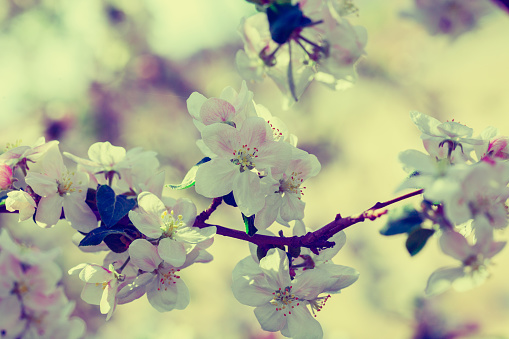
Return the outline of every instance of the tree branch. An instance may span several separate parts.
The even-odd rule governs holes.
[[[351,226],[367,219],[374,220],[387,213],[387,210],[379,211],[378,210],[395,203],[423,193],[423,189],[421,189],[385,202],[378,202],[368,209],[356,216],[342,218],[339,213],[332,222],[313,232],[309,232],[305,235],[301,236],[283,237],[271,236],[256,234],[252,236],[247,235],[245,232],[231,229],[223,226],[210,224],[204,222],[217,207],[220,203],[215,198],[212,203],[210,208],[200,214],[196,219],[194,226],[201,228],[213,226],[217,227],[217,234],[250,242],[260,246],[276,246],[305,247],[313,250],[334,247],[334,242],[329,242],[328,239],[337,233]]]

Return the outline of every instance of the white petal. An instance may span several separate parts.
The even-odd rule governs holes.
[[[129,254],[133,263],[142,270],[145,271],[150,272],[156,269],[162,261],[160,257],[157,252],[157,248],[146,240],[144,239],[136,239],[130,244],[129,249]]]
[[[255,227],[259,230],[263,230],[267,228],[273,224],[277,217],[282,203],[281,195],[278,193],[273,193],[268,195],[265,199],[265,205],[260,211],[256,213],[255,220]]]
[[[284,287],[292,285],[290,280],[289,271],[289,262],[287,256],[285,252],[278,248],[273,248],[268,251],[266,256],[260,260],[260,269],[263,271],[270,286],[275,288]]]
[[[323,331],[318,321],[311,315],[309,311],[305,306],[301,304],[293,309],[292,310],[290,315],[287,315],[288,328],[289,332],[293,339],[319,339],[323,338]]]
[[[212,226],[210,227],[206,227],[201,229],[197,227],[185,227],[181,229],[179,228],[176,234],[174,234],[174,239],[178,241],[190,243],[198,243],[206,240],[213,237],[216,233],[216,227]]]
[[[183,243],[167,238],[161,239],[157,248],[159,256],[166,262],[170,264],[175,267],[179,267],[183,265],[186,259],[186,250]]]
[[[197,193],[208,198],[213,198],[223,196],[232,191],[234,178],[239,171],[238,167],[230,162],[229,160],[216,158],[208,162],[201,165],[197,170],[195,188]]]
[[[186,102],[188,111],[193,118],[199,120],[200,118],[200,111],[203,104],[207,99],[206,97],[201,94],[197,92],[193,92],[187,100]]]
[[[55,225],[59,221],[62,211],[63,201],[64,199],[59,195],[53,195],[51,196],[43,197],[39,202],[35,218],[37,224],[42,227],[51,227]]]
[[[462,261],[468,257],[472,251],[471,247],[468,243],[464,236],[457,232],[453,231],[444,231],[440,239],[440,245],[442,250],[445,254]]]
[[[79,231],[87,233],[98,227],[98,221],[95,215],[88,205],[79,197],[74,196],[70,195],[65,197],[63,201],[63,205],[64,213],[66,218],[70,223],[73,228]]]
[[[301,200],[297,194],[287,192],[283,197],[280,212],[282,219],[288,222],[289,221],[303,219],[304,217],[304,213],[305,203]]]
[[[177,287],[173,284],[160,284],[159,279],[154,279],[147,287],[147,298],[153,307],[160,312],[165,312],[170,311],[174,309],[177,303],[178,299],[178,294]]]
[[[263,330],[267,331],[274,332],[281,330],[286,324],[287,319],[286,318],[281,311],[276,311],[276,307],[269,303],[263,305],[255,308],[254,311],[255,315],[261,326]]]
[[[237,174],[234,179],[233,186],[233,194],[236,202],[241,212],[248,216],[250,216],[256,213],[262,209],[265,203],[265,191],[260,183],[260,179],[256,173],[249,171],[244,171],[244,172]]]
[[[428,295],[434,295],[439,294],[444,292],[451,287],[452,283],[457,279],[465,275],[463,267],[459,267],[457,268],[442,268],[432,273],[428,281],[427,286],[425,292]]]
[[[200,110],[200,117],[202,121],[206,125],[210,125],[214,123],[219,123],[227,121],[231,121],[236,114],[234,106],[230,103],[224,100],[217,98],[211,98],[204,102]]]
[[[207,147],[209,147],[211,151],[221,157],[231,159],[233,156],[233,152],[237,150],[241,147],[240,134],[239,130],[229,125],[225,124],[213,124],[211,125],[205,126],[201,133],[203,141]]]

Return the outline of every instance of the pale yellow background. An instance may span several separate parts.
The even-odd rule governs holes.
[[[234,69],[234,55],[242,42],[235,31],[242,16],[253,13],[252,6],[239,0],[145,0],[110,1],[125,11],[128,20],[115,26],[109,24],[104,14],[105,0],[0,0],[0,135],[3,143],[20,139],[29,144],[42,135],[47,119],[66,119],[71,126],[61,141],[61,149],[85,157],[89,146],[100,139],[93,124],[98,122],[106,130],[118,128],[120,134],[112,143],[129,148],[140,146],[157,152],[169,183],[178,182],[190,166],[202,157],[194,142],[198,135],[186,110],[185,101],[192,90],[217,97],[225,86],[240,87],[241,80]],[[498,127],[502,135],[509,135],[509,17],[500,10],[484,18],[479,28],[452,41],[446,37],[430,37],[419,24],[401,18],[399,13],[411,7],[411,0],[380,1],[365,0],[356,2],[361,11],[352,21],[367,28],[369,38],[365,57],[359,65],[360,78],[354,87],[344,92],[333,92],[319,84],[312,84],[297,104],[287,111],[281,109],[281,95],[269,80],[262,84],[249,84],[256,102],[267,106],[273,114],[283,119],[304,148],[317,154],[322,163],[322,173],[307,182],[304,199],[307,203],[305,223],[314,229],[329,222],[340,212],[344,216],[361,212],[375,203],[396,197],[394,190],[405,176],[397,159],[399,152],[409,148],[422,149],[418,131],[409,118],[409,111],[418,110],[444,121],[454,119],[470,126],[478,133],[488,125]],[[434,237],[425,249],[413,259],[405,252],[403,236],[387,238],[378,234],[384,220],[356,225],[346,231],[348,243],[335,259],[336,263],[354,267],[361,273],[358,282],[331,298],[318,317],[328,339],[412,338],[414,324],[413,313],[415,299],[422,296],[429,276],[436,268],[457,263],[439,252]],[[77,301],[78,315],[85,317],[95,338],[277,338],[261,331],[250,307],[239,304],[230,291],[231,271],[238,261],[248,255],[247,244],[218,236],[210,251],[216,258],[211,264],[195,264],[181,274],[191,293],[191,303],[186,310],[160,313],[151,308],[145,297],[130,304],[119,306],[111,320],[106,324],[97,307],[84,304],[78,297],[82,286],[78,279],[66,280],[66,288]],[[491,278],[482,286],[468,293],[449,292],[434,300],[437,309],[445,313],[452,323],[478,321],[481,327],[479,339],[509,337],[509,250],[505,249],[494,261]],[[61,262],[64,271],[82,262],[101,263],[102,254],[83,254],[69,243],[73,230],[64,222],[49,230],[41,230],[30,220],[18,226],[16,216],[6,216],[0,221],[18,237],[43,248],[63,247]],[[170,86],[154,86],[135,79],[144,55],[159,54],[166,63]],[[111,96],[107,98],[120,118],[115,122],[103,119],[91,102],[88,89],[93,81],[99,82]],[[240,217],[234,209],[222,205],[211,221],[238,229],[243,227]],[[164,191],[168,196],[193,198],[201,211],[210,201],[197,196],[191,188],[185,192]],[[497,235],[504,240],[509,235],[505,232]]]

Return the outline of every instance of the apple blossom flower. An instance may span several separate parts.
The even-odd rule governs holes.
[[[471,219],[474,219],[474,226],[477,221],[484,222],[484,218],[492,227],[499,228],[507,228],[508,220],[506,201],[509,197],[509,189],[507,185],[509,181],[509,175],[508,168],[503,164],[499,164],[495,166],[484,162],[480,162],[472,166],[463,166],[457,165],[450,168],[447,175],[437,180],[432,189],[425,191],[425,197],[433,201],[441,201],[444,205],[445,214],[448,220],[454,223],[458,224],[466,222]]]
[[[156,172],[159,166],[159,162],[156,157],[157,153],[150,151],[144,151],[139,147],[127,151],[122,147],[112,145],[108,142],[99,142],[90,146],[88,153],[89,159],[81,158],[64,151],[64,155],[77,163],[79,170],[83,170],[89,174],[90,178],[90,187],[96,188],[98,184],[109,184],[118,194],[132,191],[136,193],[139,193],[145,190],[151,191],[159,196],[161,195],[164,178],[164,172]],[[112,181],[116,176],[118,180]]]
[[[461,266],[457,267],[439,269],[431,274],[426,289],[426,293],[430,295],[442,293],[451,286],[458,291],[465,291],[473,288],[483,283],[488,278],[489,274],[487,267],[491,258],[502,250],[505,246],[507,242],[493,242],[493,233],[488,225],[484,225],[476,230],[476,244],[470,245],[464,236],[457,232],[450,230],[444,231],[440,239],[440,245],[443,252],[461,262]]]
[[[93,264],[87,264],[83,263],[72,268],[67,272],[71,275],[78,275],[81,280],[85,282],[81,295],[81,298],[86,302],[93,305],[100,305],[100,310],[102,314],[106,314],[106,320],[110,319],[116,306],[116,298],[119,283],[124,280],[124,276],[116,271],[114,267],[110,264],[109,269]]]
[[[32,217],[35,212],[36,204],[34,200],[31,195],[24,191],[20,190],[18,191],[14,191],[8,192],[5,204],[7,210],[11,212],[19,211],[19,220],[20,222],[28,219]]]
[[[242,212],[247,216],[254,214],[260,210],[264,204],[266,189],[263,187],[259,176],[272,168],[284,169],[290,160],[291,150],[288,144],[273,141],[272,133],[267,123],[261,118],[253,117],[245,120],[240,130],[225,124],[214,124],[206,127],[201,134],[205,145],[218,156],[199,166],[196,175],[196,192],[206,197],[212,198],[226,195],[232,191],[236,202]]]
[[[38,225],[42,227],[51,227],[55,225],[60,218],[63,208],[66,218],[70,223],[73,228],[83,232],[88,232],[97,227],[97,218],[85,201],[88,183],[88,177],[86,173],[80,172],[71,172],[65,166],[59,150],[56,148],[52,151],[48,151],[42,163],[42,173],[36,173],[31,171],[27,174],[26,181],[30,186],[34,192],[42,197],[38,204],[35,219]]]
[[[259,13],[242,21],[240,30],[244,43],[244,50],[237,53],[236,60],[239,72],[244,78],[257,81],[261,81],[266,74],[273,79],[284,94],[290,96],[295,102],[313,79],[323,82],[335,89],[344,88],[344,80],[351,82],[355,80],[354,65],[363,54],[366,41],[365,29],[360,27],[352,27],[342,15],[351,14],[351,5],[345,3],[334,6],[330,6],[328,1],[308,1],[304,0],[291,3],[273,3],[265,9],[266,13]]]
[[[472,138],[473,130],[466,126],[454,121],[442,123],[434,118],[412,110],[410,113],[411,118],[414,123],[422,133],[421,137],[423,141],[424,146],[430,155],[435,156],[441,159],[447,157],[453,162],[471,160],[469,154],[473,145],[481,145],[486,142],[477,138]]]
[[[25,173],[29,169],[35,170],[36,164],[46,153],[50,149],[58,145],[59,141],[50,141],[46,143],[45,138],[41,137],[35,142],[33,146],[23,146],[19,145],[21,142],[12,145],[8,144],[5,152],[0,155],[0,161],[14,168],[20,166]]]
[[[179,271],[187,265],[175,267],[164,261],[159,255],[156,247],[144,239],[136,239],[129,247],[129,254],[133,263],[141,270],[145,272],[137,276],[133,283],[125,287],[120,293],[125,298],[127,294],[139,291],[144,289],[147,294],[147,298],[152,306],[160,312],[166,312],[175,309],[185,309],[189,303],[190,299],[188,288],[179,275]]]
[[[318,174],[321,168],[321,166],[316,156],[306,153],[305,151],[298,159],[291,160],[285,171],[281,172],[276,169],[271,172],[271,178],[266,179],[273,182],[265,199],[265,206],[256,214],[255,221],[255,226],[259,229],[266,229],[279,217],[286,222],[293,220],[299,220],[304,218],[304,210],[305,204],[301,199],[303,194],[302,190],[306,187],[301,186],[305,180]]]
[[[250,256],[242,261],[234,268],[232,290],[237,300],[243,304],[256,307],[254,312],[263,330],[274,332],[279,331],[285,336],[295,338],[323,338],[323,333],[320,325],[312,315],[308,307],[313,311],[319,311],[330,296],[320,296],[329,285],[321,270],[306,270],[291,280],[289,269],[289,261],[285,252],[278,248],[274,248],[269,250],[266,256],[260,260],[258,268]],[[339,284],[335,285],[336,292],[352,283],[343,285]]]
[[[163,198],[165,202],[161,201],[157,196],[149,192],[142,192],[138,197],[138,209],[129,212],[129,218],[138,229],[147,237],[158,240],[157,250],[163,260],[176,267],[183,265],[186,259],[186,255],[194,248],[189,244],[197,244],[213,237],[216,231],[215,227],[200,228],[192,226],[197,214],[195,205],[190,200],[184,199],[175,200],[170,198]]]

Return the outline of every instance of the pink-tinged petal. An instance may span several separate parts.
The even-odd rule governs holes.
[[[425,291],[426,295],[436,295],[444,292],[451,287],[454,281],[465,275],[463,267],[459,267],[455,268],[442,268],[432,273],[428,281]]]
[[[65,197],[63,201],[63,205],[64,213],[66,218],[70,223],[73,228],[77,230],[82,232],[87,233],[98,227],[98,221],[95,215],[88,205],[80,198],[75,196],[70,195]]]
[[[269,303],[264,304],[264,305],[256,307],[254,310],[255,315],[263,330],[273,332],[279,331],[286,325],[287,317],[284,316],[282,311],[276,311],[276,307]]]
[[[170,264],[175,267],[179,267],[183,265],[186,259],[186,250],[183,243],[167,238],[161,239],[157,248],[159,256],[166,262]]]
[[[323,250],[320,251],[318,256],[314,259],[315,263],[318,262],[323,262],[327,261],[331,259],[339,252],[346,242],[346,235],[344,231],[341,231],[337,233],[332,237],[327,240],[336,244],[331,248],[327,248]]]
[[[225,159],[216,158],[199,166],[196,175],[196,179],[195,188],[197,193],[205,197],[212,198],[223,196],[232,191],[234,178],[239,171],[238,166],[234,165],[230,161]]]
[[[248,145],[248,147],[261,149],[261,146],[264,145],[267,140],[272,140],[272,131],[269,126],[263,118],[257,117],[250,117],[245,120],[240,131],[241,145]]]
[[[186,308],[189,304],[190,300],[190,294],[188,289],[187,286],[182,279],[176,279],[175,284],[175,285],[177,289],[177,300],[175,304],[175,309],[182,310]]]
[[[256,173],[249,171],[245,171],[235,176],[233,184],[233,195],[240,211],[247,216],[251,216],[259,211],[264,207],[265,201],[265,195],[266,191],[261,186],[260,179]]]
[[[269,250],[266,256],[260,260],[260,269],[263,271],[270,286],[276,289],[281,287],[282,288],[292,285],[290,278],[289,271],[289,262],[285,252],[278,248],[274,248]]]
[[[175,234],[174,232],[174,239],[178,241],[189,243],[198,243],[206,240],[213,237],[216,233],[216,227],[212,226],[208,227],[201,229],[197,227],[185,227],[181,229],[179,228]]]
[[[322,264],[313,269],[320,271],[326,277],[327,277],[325,285],[323,288],[323,292],[328,293],[336,293],[340,291],[340,290],[349,286],[358,280],[359,275],[358,271],[350,267],[340,265],[330,264]]]
[[[0,318],[0,328],[3,329],[12,327],[14,323],[15,324],[20,321],[22,313],[22,306],[20,301],[17,295],[13,294],[1,299],[0,306],[0,314],[2,315]],[[12,335],[14,333],[8,333],[8,335]],[[10,338],[15,338],[18,336],[14,336]]]
[[[200,118],[200,111],[202,106],[207,100],[207,98],[201,94],[197,92],[193,92],[189,97],[186,102],[188,111],[193,118],[197,120],[201,119]]]
[[[56,181],[56,177],[49,176],[45,174],[29,172],[25,180],[28,185],[34,190],[34,192],[43,197],[55,194],[58,190],[58,185]]]
[[[156,269],[157,269],[162,260],[158,254],[156,246],[152,245],[151,243],[144,239],[135,239],[130,245],[128,250],[131,258],[131,262],[138,267],[143,271],[151,272]]]
[[[288,328],[289,333],[293,339],[323,339],[323,331],[318,321],[313,317],[309,311],[305,306],[301,304],[292,309],[291,314],[286,316],[287,320]]]
[[[154,279],[147,287],[147,298],[149,302],[154,308],[160,312],[165,312],[170,311],[174,309],[177,303],[179,298],[177,288],[174,284],[161,284],[158,279]]]
[[[282,204],[281,194],[277,193],[273,193],[268,195],[265,199],[265,205],[260,211],[256,213],[255,218],[255,227],[259,230],[265,230],[274,223],[277,217]]]
[[[472,251],[472,247],[468,243],[464,236],[457,232],[453,231],[444,231],[440,239],[440,245],[442,250],[445,254],[450,256],[458,260],[462,261],[467,258],[468,258]]]
[[[58,178],[62,178],[63,174],[67,171],[65,166],[63,162],[63,158],[58,146],[58,144],[54,144],[54,146],[48,148],[44,155],[37,159],[36,163],[28,165],[31,171],[35,171],[41,173],[45,173],[53,177]]]
[[[242,146],[241,142],[240,133],[236,128],[226,124],[214,124],[206,126],[201,133],[203,141],[208,148],[214,153],[221,157],[231,159],[233,156],[234,151],[238,150]]]
[[[59,195],[53,195],[51,196],[43,197],[39,202],[35,218],[37,224],[41,227],[51,227],[55,225],[59,220],[61,215],[63,203],[64,198]]]
[[[203,104],[200,111],[200,117],[202,121],[205,125],[210,125],[214,123],[219,123],[227,121],[231,121],[236,114],[234,106],[230,103],[224,100],[217,98],[211,98],[206,101]]]
[[[90,283],[86,283],[81,293],[81,297],[86,303],[94,305],[99,305],[102,297],[103,291],[102,284],[97,285],[94,283],[95,284]]]
[[[490,245],[489,249],[485,254],[485,258],[491,258],[495,255],[497,254],[505,247],[506,243],[507,242],[492,242]]]
[[[71,275],[76,275],[80,273],[88,264],[84,263],[82,263],[68,270],[68,274]]]
[[[280,211],[281,218],[286,221],[299,220],[304,218],[304,212],[305,204],[296,194],[286,192],[282,199],[282,205]]]
[[[175,203],[171,209],[173,210],[175,215],[182,215],[182,220],[186,225],[191,226],[192,226],[197,215],[197,210],[195,205],[191,200],[183,198],[181,198]]]
[[[285,170],[290,162],[292,153],[290,145],[284,142],[280,142],[268,141],[259,149],[258,156],[255,162],[256,168],[259,170],[270,168],[274,168],[281,172]]]
[[[433,160],[433,158],[426,154],[413,149],[409,149],[400,153],[398,157],[400,161],[405,167],[409,167],[412,170],[417,170],[424,173],[434,173],[436,170],[436,161]]]

